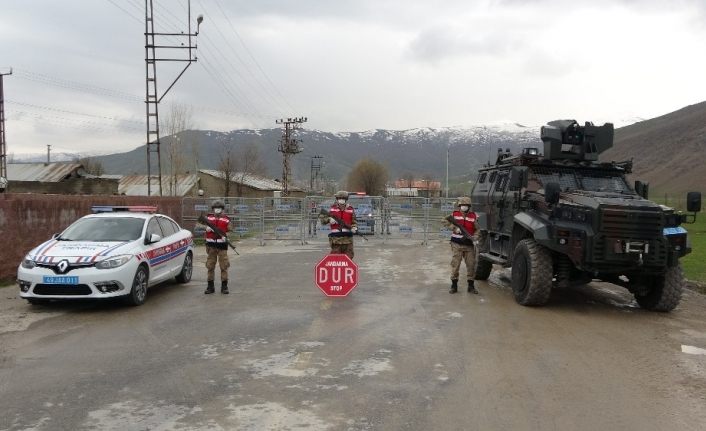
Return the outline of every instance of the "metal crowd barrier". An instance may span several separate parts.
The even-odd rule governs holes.
[[[196,223],[199,214],[210,212],[210,205],[216,198],[225,202],[225,212],[233,220],[230,234],[240,238],[258,238],[261,246],[268,241],[296,241],[301,243],[326,241],[331,228],[318,222],[318,215],[321,209],[329,209],[335,199],[331,197],[317,196],[308,196],[304,198],[218,198],[184,197],[182,207],[182,216],[184,227],[192,231],[197,237],[203,235],[204,228]],[[451,233],[442,220],[455,209],[455,199],[412,197],[392,197],[388,198],[352,195],[348,202],[355,208],[359,232],[370,239],[383,241],[410,240],[426,245],[429,241],[448,240]]]

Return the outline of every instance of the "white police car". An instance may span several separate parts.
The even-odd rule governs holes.
[[[183,229],[171,218],[156,213],[156,207],[142,206],[93,206],[93,214],[80,218],[59,234],[30,251],[18,268],[17,280],[20,288],[20,296],[32,303],[39,303],[49,299],[105,298],[124,297],[130,304],[137,305],[144,303],[148,287],[173,277],[180,283],[190,282],[193,266],[193,237],[190,231]]]

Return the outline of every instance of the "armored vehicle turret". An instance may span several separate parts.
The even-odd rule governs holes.
[[[494,264],[512,268],[512,288],[516,301],[523,305],[543,305],[549,300],[552,288],[600,280],[627,287],[641,307],[657,311],[670,311],[678,305],[685,280],[678,260],[691,251],[686,231],[680,224],[693,221],[701,207],[701,194],[695,191],[687,194],[687,215],[648,200],[648,185],[637,180],[632,187],[625,178],[632,171],[632,162],[598,162],[599,155],[613,144],[614,127],[609,123],[599,126],[587,122],[582,126],[574,120],[551,121],[540,130],[544,147],[542,155],[537,147],[525,149],[518,155],[499,152],[496,163],[481,168],[471,194],[474,211],[479,215],[476,251],[476,279],[488,279]]]

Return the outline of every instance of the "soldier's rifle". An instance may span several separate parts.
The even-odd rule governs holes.
[[[473,236],[464,226],[459,223],[454,219],[453,215],[448,215],[446,218],[447,221],[459,229],[464,237],[469,240],[473,242],[475,245],[475,242]]]
[[[228,246],[238,255],[240,255],[236,249],[235,245],[232,244],[228,238],[226,233],[221,230],[221,229],[214,225],[210,222],[208,220],[204,214],[200,214],[198,218],[198,222],[210,228],[216,234],[225,239]]]
[[[342,227],[352,232],[351,228],[352,227],[343,221],[343,220],[336,216],[331,214],[330,212],[322,208],[320,211],[320,214],[327,216],[334,220],[338,224]],[[362,234],[356,230],[357,231],[353,234],[356,235],[361,236],[365,241],[369,240]]]

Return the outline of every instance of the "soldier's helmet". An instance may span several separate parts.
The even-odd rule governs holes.
[[[214,200],[212,203],[211,208],[225,208],[223,201],[219,200]]]
[[[346,191],[337,191],[334,196],[337,199],[348,199],[348,192]]]
[[[465,196],[458,198],[457,206],[466,205],[471,206],[471,201],[470,197]]]

